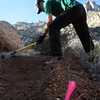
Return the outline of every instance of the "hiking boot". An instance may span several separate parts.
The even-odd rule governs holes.
[[[49,65],[50,64],[54,64],[63,57],[52,57],[48,60],[44,62],[46,63],[43,64]]]

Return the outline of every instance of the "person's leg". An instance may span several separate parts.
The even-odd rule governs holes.
[[[78,19],[78,20],[73,23],[73,25],[77,33],[77,34],[79,37],[84,48],[86,53],[88,53],[92,50],[94,49],[94,45],[91,37],[89,31],[88,26],[86,20],[86,15],[84,12],[84,15]]]
[[[57,17],[49,26],[48,30],[49,30],[50,41],[51,45],[51,55],[54,56],[61,56],[62,54],[61,50],[60,37],[60,29],[63,28],[71,23],[75,22],[77,19],[81,17],[84,11],[82,7],[81,8],[82,5],[79,6],[71,8],[73,9],[67,10],[58,16]]]

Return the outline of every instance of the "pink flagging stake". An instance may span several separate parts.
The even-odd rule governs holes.
[[[74,81],[69,81],[68,87],[65,95],[65,100],[70,100],[70,97],[72,93],[76,87],[76,82]]]

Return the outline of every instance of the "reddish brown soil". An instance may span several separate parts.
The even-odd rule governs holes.
[[[77,63],[77,59],[67,58],[64,59],[60,61],[56,64],[48,65],[44,65],[43,63],[46,58],[47,57],[17,57],[13,58],[9,58],[1,60],[0,61],[0,100],[57,100],[58,97],[59,99],[60,100],[64,100],[64,97],[68,83],[69,80],[73,80],[77,82],[76,83],[77,86],[75,90],[72,95],[70,100],[100,100],[100,82],[95,81],[90,79],[90,77],[88,73],[86,72],[86,68],[83,66]]]

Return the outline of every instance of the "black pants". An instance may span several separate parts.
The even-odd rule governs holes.
[[[92,50],[94,49],[94,45],[90,36],[89,29],[88,31],[88,26],[86,20],[86,13],[84,8],[83,5],[79,4],[79,5],[72,7],[74,8],[68,9],[67,9],[58,16],[55,19],[49,26],[48,29],[49,29],[49,33],[51,45],[51,52],[52,56],[61,56],[62,54],[61,48],[60,37],[60,32],[61,28],[63,28],[71,23],[72,23],[75,29],[78,36],[79,37],[82,44],[86,53],[88,53]]]

